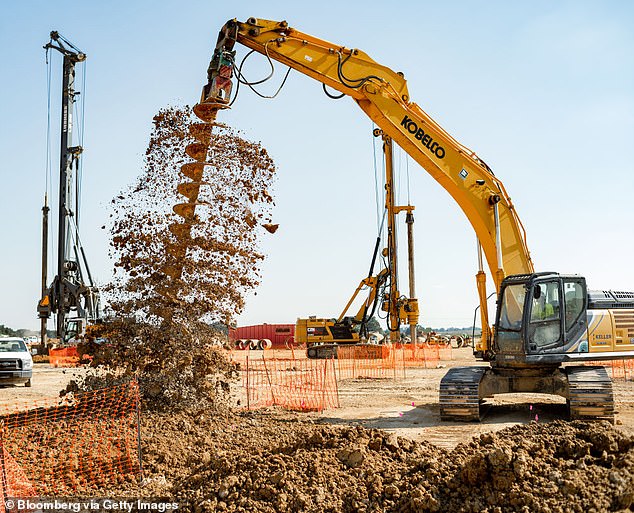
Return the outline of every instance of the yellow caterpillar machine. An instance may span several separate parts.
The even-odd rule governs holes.
[[[328,358],[332,356],[336,358],[338,354],[337,349],[340,345],[359,345],[369,340],[369,334],[367,328],[367,322],[372,316],[380,298],[389,298],[389,293],[384,288],[391,271],[385,268],[374,277],[371,269],[369,278],[362,280],[339,317],[335,320],[313,317],[297,319],[295,330],[295,344],[307,346],[307,357],[312,358]],[[348,310],[361,291],[368,287],[368,295],[355,316],[345,316]],[[408,318],[408,314],[404,312],[405,305],[413,310],[418,303],[407,298],[398,302],[396,311],[400,311],[399,322],[403,316]],[[391,305],[389,301],[384,301],[381,308],[389,313]],[[414,327],[417,323],[417,310],[410,313],[409,317],[416,316]]]
[[[336,320],[312,317],[297,319],[295,331],[295,343],[306,345],[308,358],[338,358],[338,346],[365,345],[367,355],[382,355],[381,349],[374,344],[368,344],[370,337],[367,325],[380,303],[380,310],[386,313],[390,342],[400,342],[401,337],[400,326],[405,323],[410,326],[410,336],[415,340],[419,313],[415,290],[413,242],[413,206],[395,206],[395,189],[391,139],[383,135],[380,130],[375,130],[374,136],[383,136],[383,146],[386,174],[384,219],[387,218],[387,229],[386,246],[381,253],[384,260],[384,267],[374,276],[374,270],[381,241],[381,232],[377,238],[368,275],[361,281],[340,315]],[[398,280],[396,222],[399,212],[406,212],[406,220],[408,237],[409,297],[400,294]],[[346,315],[361,292],[367,289],[367,295],[355,316]]]
[[[454,199],[466,215],[478,238],[479,268],[476,276],[482,325],[482,340],[474,353],[488,365],[450,369],[440,384],[440,411],[442,419],[479,420],[481,401],[495,394],[514,392],[536,392],[560,395],[567,399],[571,417],[611,418],[613,414],[613,397],[611,381],[603,367],[563,364],[619,358],[634,358],[634,294],[622,292],[588,292],[584,277],[550,272],[535,272],[527,246],[523,226],[502,183],[476,154],[456,141],[416,104],[411,101],[404,76],[374,61],[362,51],[333,44],[291,28],[287,23],[251,18],[244,22],[230,20],[221,28],[200,103],[193,109],[204,122],[213,125],[218,109],[228,108],[232,74],[237,73],[239,83],[243,80],[235,59],[234,46],[236,42],[292,68],[353,99],[381,130],[385,142],[394,141],[428,172]],[[486,282],[482,254],[489,266],[498,297],[494,329],[488,325]]]

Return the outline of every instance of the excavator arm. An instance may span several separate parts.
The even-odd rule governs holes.
[[[403,75],[377,63],[361,50],[348,48],[325,41],[292,28],[284,21],[280,22],[251,18],[246,23],[230,19],[221,30],[208,74],[209,82],[204,88],[200,106],[227,104],[231,90],[231,74],[234,70],[234,46],[237,42],[271,59],[282,63],[352,98],[359,106],[382,130],[417,162],[448,192],[464,212],[475,231],[498,292],[503,278],[511,274],[528,274],[533,272],[533,266],[526,242],[525,231],[504,186],[494,175],[489,167],[473,152],[455,140],[420,107],[410,99],[406,81]],[[481,264],[477,279],[481,308],[484,350],[490,349],[490,335],[486,305],[485,275]]]
[[[377,298],[380,289],[389,275],[389,270],[385,268],[375,276],[370,276],[362,280],[339,316],[336,322],[342,322],[353,303],[363,289],[369,289],[368,296],[362,304],[356,315],[352,318],[355,323],[359,324],[365,321],[368,310],[370,309]]]

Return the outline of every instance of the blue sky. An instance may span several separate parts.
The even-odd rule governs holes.
[[[583,274],[592,288],[634,289],[634,228],[634,165],[630,153],[634,138],[634,4],[628,1],[542,1],[520,2],[497,1],[322,2],[303,5],[299,2],[183,2],[151,1],[73,2],[3,2],[0,8],[0,50],[3,66],[0,94],[4,130],[0,142],[3,200],[0,205],[4,246],[1,263],[0,323],[15,327],[37,328],[35,305],[39,296],[41,204],[45,188],[47,88],[43,45],[55,29],[87,53],[82,235],[93,273],[102,284],[110,279],[107,232],[99,228],[107,222],[110,200],[139,174],[154,112],[167,104],[196,103],[218,31],[227,19],[257,17],[287,21],[296,28],[335,43],[362,49],[380,63],[406,74],[411,97],[458,140],[477,152],[503,181],[526,228],[536,269]],[[372,124],[350,99],[334,101],[325,97],[319,84],[294,72],[276,100],[262,100],[244,88],[232,110],[222,114],[223,120],[265,146],[278,164],[275,221],[281,224],[277,234],[263,236],[266,259],[261,287],[249,301],[240,323],[293,322],[300,315],[336,316],[368,268],[376,230]],[[415,162],[409,162],[409,194],[416,209],[417,294],[421,303],[421,324],[438,326],[469,325],[477,302],[474,275],[476,271],[475,236],[457,205]],[[266,71],[260,59],[253,57],[246,76],[258,78]],[[53,88],[58,87],[60,59],[53,60]],[[53,127],[58,127],[59,100],[53,95]],[[406,184],[406,156],[400,155],[401,184]],[[53,165],[56,172],[58,142],[53,139]],[[279,83],[285,70],[279,65],[273,83]]]

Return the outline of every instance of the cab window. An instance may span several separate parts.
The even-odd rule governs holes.
[[[584,312],[584,303],[585,287],[580,281],[570,281],[566,280],[564,283],[565,318],[565,329],[567,333],[579,319]]]
[[[28,351],[23,341],[14,339],[10,339],[8,340],[0,340],[0,352],[24,352]]]
[[[526,293],[526,288],[524,284],[516,284],[508,286],[504,289],[501,308],[499,324],[499,328],[503,330],[519,331],[521,329],[523,312]]]
[[[531,343],[535,344],[539,347],[547,346],[557,343],[561,338],[561,322],[559,281],[550,281],[537,284],[533,287],[533,291],[531,303],[530,326],[529,331]]]
[[[81,326],[81,321],[68,321],[67,326],[66,324],[65,341],[67,342],[76,337],[80,334]]]

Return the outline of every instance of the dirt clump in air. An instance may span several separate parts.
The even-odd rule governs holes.
[[[142,172],[135,182],[112,200],[111,231],[111,256],[115,263],[115,278],[104,290],[108,305],[108,321],[94,330],[85,351],[94,356],[92,366],[96,371],[72,383],[68,390],[79,392],[138,376],[144,408],[157,409],[197,407],[206,402],[218,408],[228,391],[228,381],[236,376],[235,369],[219,349],[227,340],[227,328],[243,310],[246,296],[259,285],[261,264],[264,258],[259,249],[260,238],[270,229],[273,199],[270,193],[275,173],[274,163],[260,144],[245,140],[234,130],[221,126],[201,126],[189,107],[170,107],[161,110],[155,117]],[[208,130],[209,145],[202,145],[190,134]],[[185,147],[196,142],[194,159],[186,154]]]

